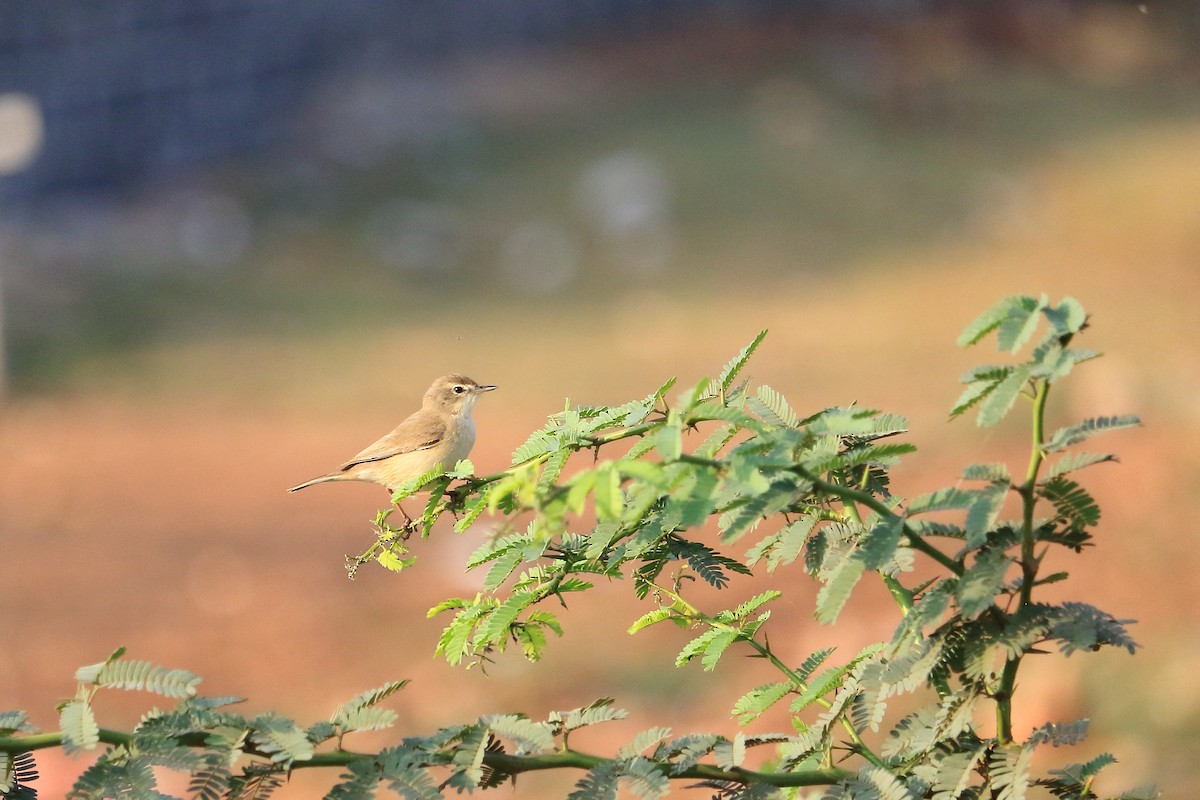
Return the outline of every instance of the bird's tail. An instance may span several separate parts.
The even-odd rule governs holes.
[[[329,481],[336,480],[341,476],[340,472],[321,476],[302,483],[287,490],[289,492],[295,492],[313,485]]]

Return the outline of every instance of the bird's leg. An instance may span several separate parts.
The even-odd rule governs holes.
[[[405,538],[417,529],[415,522],[399,502],[394,504],[403,516],[405,520],[402,529],[404,532],[404,538]]]

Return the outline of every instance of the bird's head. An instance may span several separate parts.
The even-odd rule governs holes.
[[[469,377],[459,374],[449,374],[436,379],[424,396],[423,405],[427,408],[441,409],[457,415],[468,415],[476,400],[481,394],[496,389],[496,385],[482,385]]]

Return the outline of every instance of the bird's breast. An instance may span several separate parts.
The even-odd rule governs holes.
[[[467,458],[473,446],[476,436],[474,422],[468,417],[456,419],[450,440],[450,444],[444,457],[443,467],[448,470],[453,468],[457,461]]]

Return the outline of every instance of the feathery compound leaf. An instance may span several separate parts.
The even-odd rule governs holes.
[[[867,569],[876,570],[893,561],[904,531],[904,517],[899,515],[893,515],[880,519],[865,536],[861,546],[861,557]]]
[[[1089,418],[1075,425],[1058,429],[1042,447],[1044,453],[1053,453],[1082,442],[1095,435],[1102,433],[1140,425],[1140,419],[1134,415],[1121,415],[1105,417]]]
[[[661,607],[648,612],[640,617],[626,630],[630,634],[634,634],[646,627],[672,618],[674,615],[672,609],[667,607]]]
[[[218,800],[225,795],[231,776],[231,771],[221,758],[210,758],[206,767],[193,773],[188,785],[188,792],[193,800]]]
[[[99,729],[92,710],[81,692],[81,696],[67,702],[60,707],[60,717],[59,722],[63,737],[63,747],[68,754],[92,749],[99,743]]]
[[[542,455],[553,452],[559,448],[560,444],[558,438],[552,433],[544,429],[540,429],[532,432],[525,442],[514,451],[511,461],[512,465],[520,464]]]
[[[1008,746],[1008,747],[997,746],[992,752],[988,760],[990,782],[993,788],[999,790],[996,795],[996,800],[1023,800],[1026,796],[1030,783],[1030,761],[1033,751],[1031,747]]]
[[[727,391],[753,353],[766,336],[767,331],[763,330],[729,362],[723,368],[718,378],[718,382],[722,392]]]
[[[620,769],[620,782],[633,794],[643,800],[658,800],[668,793],[670,780],[655,763],[643,757],[635,757]]]
[[[936,777],[933,783],[933,800],[957,800],[969,795],[963,795],[967,788],[975,779],[978,766],[987,754],[988,748],[981,743],[970,749],[949,754],[938,763]]]
[[[79,668],[76,673],[76,680],[101,687],[129,690],[143,690],[174,698],[192,697],[202,679],[187,670],[177,669],[169,670],[146,661],[132,661],[110,660],[103,663]]]
[[[793,688],[792,684],[787,682],[777,682],[763,685],[755,688],[741,697],[735,704],[730,714],[736,716],[740,724],[744,725],[754,720],[769,708],[788,694]]]
[[[534,722],[522,716],[511,714],[484,716],[479,721],[496,735],[510,740],[517,744],[517,754],[522,755],[550,751],[554,746],[554,739],[552,730],[547,724]]]
[[[782,595],[782,592],[778,590],[767,590],[745,601],[732,610],[728,617],[732,620],[740,620],[744,619],[767,603],[776,599]]]
[[[488,645],[499,644],[507,639],[511,628],[520,613],[530,606],[538,598],[531,592],[516,592],[489,614],[479,627],[472,642],[474,649],[479,650]]]
[[[1043,314],[1053,327],[1057,335],[1062,336],[1076,333],[1083,329],[1087,320],[1086,312],[1078,301],[1068,296],[1063,298],[1057,306],[1042,308]]]
[[[1045,609],[1050,621],[1050,636],[1059,641],[1062,652],[1068,656],[1080,650],[1094,651],[1103,646],[1112,646],[1122,648],[1133,655],[1138,645],[1129,635],[1125,626],[1135,621],[1130,619],[1118,620],[1111,615],[1089,604],[1077,602],[1067,602],[1056,608],[1050,607]]]
[[[434,783],[428,771],[421,766],[418,756],[403,747],[396,747],[381,752],[372,766],[377,770],[377,780],[387,780],[388,788],[408,800],[440,800],[443,796]]]
[[[1020,308],[1027,304],[1035,303],[1033,298],[1022,296],[1011,296],[1000,301],[982,313],[967,326],[958,337],[957,342],[958,346],[969,346],[977,343],[990,332],[998,328],[1001,324],[1012,312],[1013,308]]]
[[[332,716],[331,722],[348,731],[357,731],[380,730],[391,726],[399,715],[388,709],[377,709],[372,707],[404,687],[410,681],[402,680],[390,682],[379,688],[365,692],[338,707]]]
[[[801,665],[795,671],[800,681],[806,681],[815,671],[834,651],[835,647],[829,647],[817,651],[809,655]]]
[[[1007,465],[1003,463],[995,463],[991,464],[976,464],[965,467],[962,473],[964,480],[975,480],[1002,483],[1007,484],[1011,483],[1011,476]]]
[[[1058,477],[1051,480],[1042,487],[1040,494],[1053,504],[1059,516],[1063,518],[1071,528],[1080,529],[1094,526],[1100,521],[1101,511],[1095,499],[1079,484],[1067,478]]]
[[[1029,744],[1034,745],[1048,743],[1055,747],[1062,746],[1072,746],[1081,742],[1086,738],[1089,720],[1083,719],[1070,723],[1046,723],[1032,732],[1028,740]]]
[[[273,763],[289,765],[294,761],[305,761],[311,759],[313,754],[313,744],[308,738],[306,732],[291,720],[282,718],[269,714],[263,714],[253,720],[249,737],[259,750],[267,755]]]
[[[687,561],[688,565],[707,583],[717,589],[725,588],[728,584],[728,578],[724,570],[728,570],[742,574],[750,574],[750,570],[740,562],[722,555],[708,546],[694,541],[670,538],[669,551],[676,557]]]
[[[907,515],[913,515],[928,512],[969,508],[978,498],[978,490],[947,488],[911,498],[907,506]]]
[[[1046,480],[1051,480],[1057,477],[1100,463],[1118,461],[1113,454],[1100,454],[1082,452],[1078,453],[1067,453],[1047,469]]]
[[[1103,753],[1084,763],[1071,764],[1061,769],[1052,769],[1048,772],[1057,778],[1055,782],[1059,787],[1076,790],[1082,797],[1095,797],[1090,791],[1090,784],[1102,769],[1116,762],[1115,758],[1109,753]]]
[[[815,615],[819,622],[826,624],[833,623],[848,600],[866,567],[863,560],[851,555],[842,558],[830,572],[828,579],[818,592],[817,603]]]
[[[802,551],[809,535],[819,519],[816,515],[807,515],[790,523],[778,532],[768,535],[747,552],[747,564],[752,566],[765,555],[768,571],[773,571],[776,567],[793,563]]]
[[[565,717],[560,713],[556,712],[550,716],[560,718],[560,723],[564,732],[569,732],[579,728],[610,721],[628,718],[628,712],[612,707],[613,700],[609,698],[601,698],[585,706],[566,712]]]
[[[1013,367],[987,367],[968,374],[963,380],[967,385],[953,405],[950,414],[951,419],[956,418],[988,397],[1011,372]]]
[[[957,602],[961,615],[967,619],[973,619],[991,606],[993,597],[1003,589],[1007,571],[1014,559],[1006,555],[1004,551],[999,549],[980,551],[972,565],[964,574],[958,583]]]
[[[1047,304],[1048,298],[1044,294],[1038,302],[1029,297],[1021,297],[1009,306],[1008,312],[1001,321],[997,333],[998,348],[1015,354],[1029,339],[1035,331],[1040,320],[1040,312]]]
[[[718,642],[718,647],[722,650],[729,645],[732,641],[728,634],[736,636],[736,632],[716,627],[711,627],[685,645],[675,659],[675,666],[680,667],[707,651],[714,642]]]
[[[0,735],[9,735],[16,732],[27,733],[33,732],[36,729],[28,723],[28,716],[27,712],[19,710],[0,712]]]
[[[650,747],[656,745],[671,735],[671,729],[666,727],[655,727],[640,732],[628,743],[622,746],[618,752],[618,756],[623,759],[632,759],[642,754]]]
[[[859,770],[857,780],[860,784],[871,788],[878,800],[915,800],[914,796],[908,790],[906,785],[896,776],[884,769],[872,765],[868,765]]]
[[[782,394],[771,387],[766,385],[760,385],[757,390],[756,395],[747,399],[747,407],[761,419],[769,424],[785,427],[798,427],[799,419]]]
[[[616,800],[618,785],[617,763],[606,761],[594,767],[576,784],[576,788],[568,796],[567,800]]]
[[[1015,403],[1016,399],[1029,382],[1032,369],[1029,365],[1020,365],[1013,368],[1003,380],[996,384],[994,388],[982,402],[977,418],[977,426],[982,427],[992,427],[1001,421],[1008,413]]]

